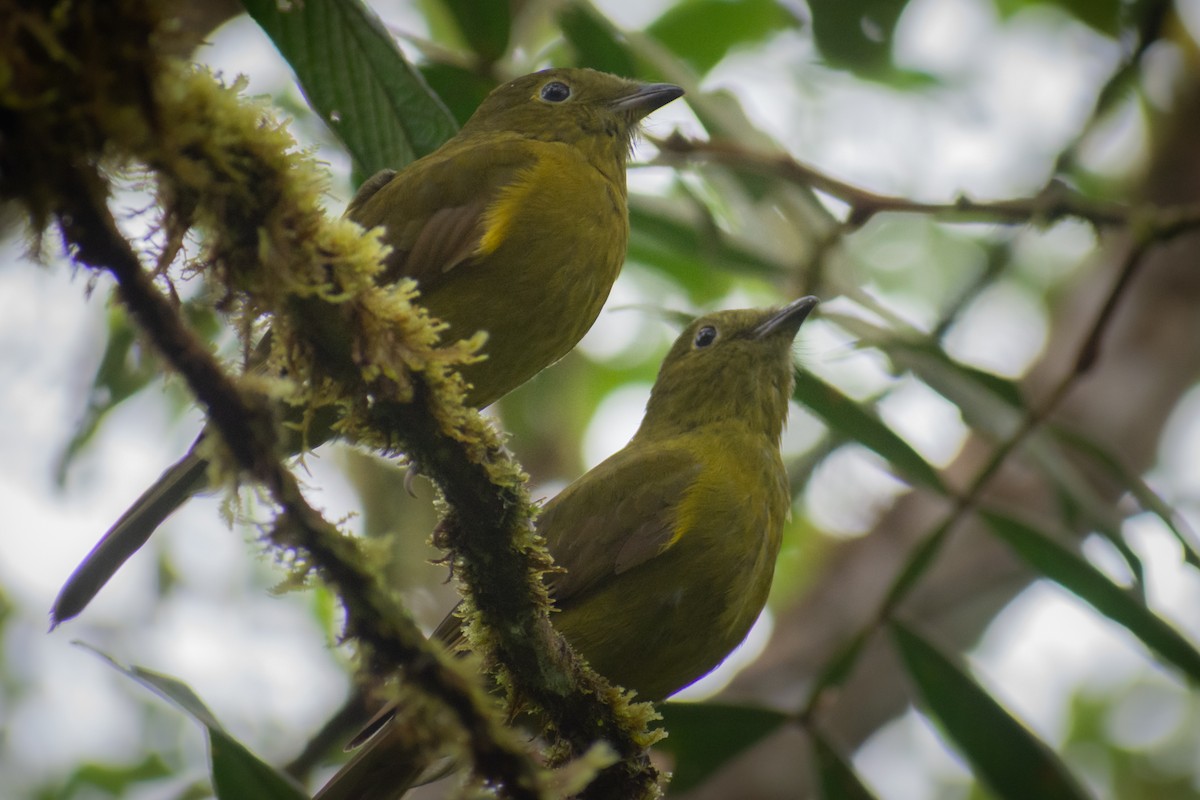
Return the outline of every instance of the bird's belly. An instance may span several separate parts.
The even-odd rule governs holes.
[[[665,569],[654,593],[647,596],[645,574],[637,578],[637,590],[626,585],[630,572],[616,578],[581,607],[566,610],[551,618],[564,636],[598,672],[619,685],[636,690],[642,699],[660,700],[712,671],[749,632],[766,598],[752,597],[753,579],[720,581],[679,581],[680,573]]]
[[[623,200],[602,180],[565,195],[542,192],[528,196],[509,224],[510,233],[501,245],[477,263],[462,265],[463,274],[456,277],[452,297],[429,296],[428,304],[432,312],[451,324],[448,336],[462,339],[482,329],[489,335],[483,351],[488,357],[462,370],[474,387],[470,400],[475,405],[484,406],[567,354],[591,327],[604,304],[624,260],[628,227]]]

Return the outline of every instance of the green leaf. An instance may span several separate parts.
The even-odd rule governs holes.
[[[1092,605],[1097,611],[1126,628],[1155,653],[1178,668],[1193,681],[1200,682],[1200,652],[1172,627],[1143,604],[1139,598],[1119,586],[1085,560],[1040,531],[1024,523],[993,511],[981,511],[981,516],[995,534],[1008,544],[1019,557],[1044,576],[1058,583]]]
[[[658,709],[669,736],[655,747],[674,756],[673,776],[669,787],[672,793],[682,792],[697,785],[731,759],[777,729],[790,718],[785,714],[767,709],[712,703],[691,703],[675,702],[661,704]]]
[[[1021,11],[1034,7],[1056,6],[1076,19],[1100,32],[1113,36],[1119,33],[1122,8],[1121,0],[994,0],[997,9],[1003,18],[1010,18]]]
[[[688,0],[673,5],[647,28],[646,32],[658,40],[703,75],[724,58],[729,51],[737,46],[756,43],[779,31],[798,26],[798,19],[776,0]]]
[[[825,662],[812,685],[804,707],[806,712],[813,711],[820,696],[830,689],[840,686],[847,680],[857,663],[863,649],[869,640],[871,631],[864,628],[854,633],[852,637],[842,642],[831,658]]]
[[[466,122],[496,85],[492,80],[477,73],[459,66],[442,63],[426,63],[421,66],[421,73],[432,90],[443,99],[460,127]]]
[[[575,64],[622,76],[631,76],[637,74],[634,58],[623,36],[588,3],[570,3],[563,8],[558,17],[559,25],[567,42],[575,52]]]
[[[700,204],[649,198],[637,194],[629,197],[630,233],[628,259],[645,265],[665,274],[689,292],[690,298],[699,305],[716,301],[728,291],[732,274],[736,272],[767,277],[779,276],[779,266],[732,240],[717,227]]]
[[[822,800],[875,800],[875,795],[864,785],[851,766],[832,745],[814,730],[809,730],[820,793]]]
[[[1099,32],[1115,37],[1120,31],[1120,26],[1122,7],[1122,0],[1059,0],[1058,4],[1080,21]]]
[[[254,756],[248,749],[226,732],[209,709],[190,687],[173,677],[135,666],[122,665],[109,656],[85,644],[76,643],[97,655],[119,671],[177,706],[206,727],[209,737],[209,750],[214,791],[218,800],[307,800],[308,794],[290,778]]]
[[[893,620],[891,627],[892,634],[907,671],[929,710],[974,768],[978,778],[1000,797],[1015,800],[1082,800],[1090,796],[1050,748],[976,683],[963,666],[910,629]]]
[[[802,372],[797,378],[795,396],[796,400],[825,421],[831,428],[883,457],[903,476],[911,482],[944,494],[945,489],[935,469],[930,465],[905,441],[876,416],[845,395],[840,390],[808,372]]]
[[[880,75],[892,69],[891,52],[896,23],[908,3],[896,0],[809,0],[814,40],[828,62],[835,67],[847,69],[863,75]]]
[[[1094,464],[1100,467],[1121,486],[1132,493],[1142,508],[1157,516],[1168,528],[1182,547],[1185,561],[1194,568],[1200,568],[1200,547],[1197,543],[1195,533],[1178,513],[1143,480],[1127,468],[1122,461],[1096,442],[1064,427],[1055,425],[1050,428],[1054,436],[1068,446],[1091,459]]]
[[[906,360],[902,355],[907,356],[914,365],[923,359],[939,363],[942,368],[956,376],[963,381],[974,383],[1014,408],[1022,410],[1026,408],[1024,397],[1019,384],[1015,381],[960,362],[950,356],[936,344],[928,341],[901,341],[896,341],[889,354],[895,360]]]
[[[173,774],[171,767],[157,754],[150,754],[138,763],[117,765],[111,764],[86,763],[81,765],[72,772],[58,795],[64,797],[88,796],[85,788],[97,788],[114,797],[123,797],[132,794],[132,787],[139,783],[166,778]]]
[[[113,305],[108,312],[106,322],[105,348],[88,392],[87,405],[68,442],[57,460],[55,478],[60,485],[65,481],[67,472],[74,460],[90,442],[109,413],[163,374],[162,366],[152,348],[139,347],[138,331],[120,305]],[[190,327],[207,342],[214,339],[220,326],[215,311],[199,302],[190,300],[182,304],[182,311]]]
[[[67,471],[75,458],[92,439],[104,417],[124,400],[133,395],[161,373],[153,354],[138,348],[137,331],[121,307],[110,307],[107,317],[106,347],[92,381],[84,414],[59,458],[56,467],[56,479],[60,485],[65,481]]]
[[[479,0],[442,0],[457,24],[464,38],[475,52],[486,62],[494,62],[507,52],[511,26],[509,3],[505,0],[492,0],[488,2],[479,2]]]
[[[384,168],[399,168],[437,148],[456,132],[455,120],[440,99],[432,93],[421,76],[405,59],[378,17],[360,0],[311,0],[289,4],[286,12],[276,0],[245,0],[244,5],[252,18],[263,28],[292,68],[311,106],[346,146],[353,159],[357,173],[366,177]]]

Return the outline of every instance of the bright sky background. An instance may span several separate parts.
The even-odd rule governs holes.
[[[189,569],[181,578],[191,590],[158,607],[150,605],[157,567],[151,551],[134,558],[80,620],[46,636],[46,613],[64,577],[128,503],[188,446],[201,421],[194,410],[182,421],[170,419],[152,388],[117,411],[59,488],[53,478],[56,459],[82,410],[85,390],[100,351],[109,281],[100,278],[88,299],[88,278],[57,261],[42,269],[23,258],[21,242],[0,243],[0,442],[0,498],[9,527],[0,536],[0,584],[16,617],[0,647],[12,675],[32,688],[12,707],[0,707],[9,735],[0,741],[0,773],[28,780],[63,771],[82,760],[117,761],[135,758],[142,690],[70,642],[77,637],[126,661],[178,676],[197,690],[229,728],[269,759],[287,758],[338,703],[346,683],[338,655],[325,646],[302,594],[276,598],[248,584],[250,575],[271,573],[249,556],[245,531],[231,533],[219,523],[216,499],[190,503],[155,541]],[[898,53],[901,63],[946,77],[947,87],[918,102],[813,66],[811,50],[799,34],[782,35],[765,50],[728,58],[708,83],[732,89],[754,117],[805,161],[873,189],[939,200],[964,192],[979,198],[1026,194],[1038,188],[1050,160],[1089,112],[1092,94],[1119,56],[1112,44],[1071,22],[1047,29],[1044,18],[999,25],[987,0],[914,0],[901,23]],[[1157,716],[1121,723],[1120,729],[1160,731],[1176,723],[1187,696],[1179,682],[1150,665],[1136,645],[1056,588],[1038,583],[998,619],[973,657],[987,683],[1052,743],[1062,737],[1067,687],[1127,684],[1151,671],[1163,697]],[[929,775],[961,772],[919,717],[911,713],[878,735],[855,759],[882,798],[899,800],[927,795]],[[1037,355],[1046,334],[1041,310],[1025,296],[984,298],[957,336],[961,356],[1016,375]],[[1158,593],[1153,599],[1183,628],[1200,639],[1200,619],[1188,612],[1200,603],[1200,581],[1179,565],[1179,553],[1155,522],[1138,517],[1129,523]],[[891,399],[885,412],[933,462],[947,463],[965,433],[953,409],[916,385]],[[254,26],[243,19],[218,34],[201,56],[227,74],[250,73],[252,92],[277,93],[291,83],[288,71],[273,61]],[[1197,497],[1200,393],[1179,409],[1156,479],[1168,495]],[[886,494],[895,486],[865,457],[827,465],[809,498],[816,519],[851,536],[862,524],[837,504],[820,502],[848,480]],[[620,447],[639,421],[648,386],[628,388],[606,400],[585,436],[589,464]],[[850,353],[843,335],[815,324],[801,347],[809,367],[836,380],[877,381],[879,367]],[[315,501],[338,518],[355,502],[332,457],[314,460]],[[1140,121],[1132,113],[1111,131],[1096,158],[1139,157]],[[181,736],[202,764],[202,735],[166,706],[154,724],[172,739]],[[662,2],[600,2],[621,24],[635,28],[657,14]],[[606,313],[584,347],[595,358],[607,356],[623,327]],[[1009,338],[997,354],[996,323],[1020,311],[1029,335]],[[1038,245],[1077,253],[1091,246],[1087,236],[1067,230]],[[655,114],[657,131],[692,123],[687,109],[676,103]],[[420,32],[421,18],[397,3],[380,9],[390,22]],[[610,304],[642,301],[641,287],[623,277]],[[1195,1],[1180,4],[1190,21],[1200,17]],[[1169,82],[1172,63],[1165,56],[1160,80]],[[328,158],[344,174],[344,158]],[[754,637],[759,647],[770,623]],[[772,70],[789,80],[770,81]]]

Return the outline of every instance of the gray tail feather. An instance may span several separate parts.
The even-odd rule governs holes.
[[[314,796],[313,800],[397,800],[411,787],[445,775],[449,770],[443,768],[427,778],[428,762],[420,753],[420,749],[408,741],[394,719],[386,722]]]
[[[124,563],[147,542],[150,536],[166,518],[193,496],[205,488],[207,461],[196,455],[194,447],[184,457],[166,470],[128,509],[93,548],[64,584],[51,610],[51,628],[78,615]]]

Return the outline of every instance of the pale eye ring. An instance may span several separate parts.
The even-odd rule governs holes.
[[[717,331],[715,327],[706,325],[700,328],[695,335],[693,342],[695,348],[698,349],[706,348],[716,341],[717,337]]]
[[[551,81],[542,87],[540,94],[542,100],[553,103],[559,103],[568,99],[571,95],[571,88],[566,84],[560,81]]]

